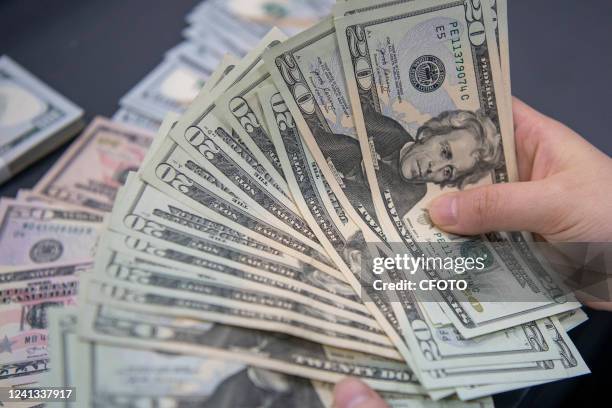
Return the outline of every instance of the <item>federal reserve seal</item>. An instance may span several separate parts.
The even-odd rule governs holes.
[[[63,253],[63,246],[61,242],[57,240],[53,239],[45,239],[39,241],[33,245],[30,251],[29,255],[31,260],[36,263],[42,263],[53,262],[59,259]]]
[[[430,93],[440,88],[444,81],[446,74],[444,63],[438,57],[431,55],[423,55],[415,60],[412,64],[409,70],[409,78],[414,88],[423,93]]]

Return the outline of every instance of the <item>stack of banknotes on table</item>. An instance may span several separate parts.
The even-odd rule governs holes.
[[[246,52],[221,58],[191,102],[174,110],[124,97],[121,115],[135,113],[151,119],[139,129],[98,118],[32,191],[23,191],[17,200],[2,200],[1,258],[6,265],[0,275],[2,337],[0,341],[0,386],[39,383],[57,386],[77,386],[77,406],[330,407],[332,384],[347,376],[357,376],[381,393],[390,406],[493,406],[493,394],[580,375],[590,372],[566,332],[587,319],[579,304],[569,299],[545,302],[491,302],[487,296],[506,291],[546,292],[551,284],[544,261],[532,251],[526,233],[497,233],[478,238],[447,235],[430,224],[426,211],[429,200],[446,191],[517,180],[511,108],[506,2],[423,0],[390,2],[354,0],[336,3],[332,14],[291,38],[274,27]],[[369,250],[433,255],[440,242],[488,251],[487,271],[469,278],[482,292],[444,290],[436,295],[437,302],[424,301],[409,291],[394,294],[366,291],[372,277]],[[239,27],[257,39],[266,21],[249,20],[227,33],[212,1],[199,6],[191,16],[207,47],[206,36],[234,38]],[[161,123],[154,137],[144,129]],[[447,278],[428,269],[428,277]]]
[[[81,119],[83,114],[82,110],[28,72],[7,56],[0,56],[0,185],[4,182],[78,133],[84,127]]]
[[[269,30],[276,26],[280,27],[285,33],[294,34],[312,25],[328,14],[335,0],[209,0],[200,4],[185,18],[190,26],[183,31],[184,41],[167,51],[164,60],[120,100],[121,109],[115,114],[113,120],[146,128],[155,132],[168,112],[183,113],[194,99],[217,66],[226,58],[232,63],[244,56],[254,47]]]

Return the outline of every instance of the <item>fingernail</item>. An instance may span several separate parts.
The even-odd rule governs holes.
[[[355,394],[349,399],[340,403],[336,402],[337,405],[334,406],[334,408],[354,408],[360,406],[366,402],[370,399],[370,395],[367,391],[362,394]]]
[[[447,195],[440,197],[433,201],[429,209],[430,216],[435,225],[442,226],[451,226],[457,224],[458,220],[458,198],[454,195]]]
[[[370,399],[370,398],[369,394],[364,394],[362,395],[356,395],[350,400],[347,403],[343,408],[353,408],[357,407],[361,405]]]

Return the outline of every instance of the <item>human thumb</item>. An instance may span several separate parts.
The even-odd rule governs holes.
[[[559,213],[558,209],[560,201],[555,190],[544,180],[527,182],[498,184],[445,194],[432,201],[429,208],[429,214],[433,223],[442,229],[453,234],[466,235],[475,235],[495,231],[528,231],[541,234],[547,234],[554,226],[554,216]]]
[[[380,396],[364,383],[358,379],[349,377],[339,382],[334,389],[334,397],[333,408],[388,408],[388,406]]]

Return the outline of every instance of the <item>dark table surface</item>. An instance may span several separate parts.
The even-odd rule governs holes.
[[[118,99],[160,62],[165,51],[181,41],[180,31],[186,26],[184,16],[199,0],[0,0],[0,54],[7,54],[52,87],[85,109],[87,120],[97,115],[111,116],[118,109]],[[612,92],[612,2],[608,0],[509,0],[509,14],[513,93],[539,110],[566,123],[606,153],[612,155],[612,135],[606,123]],[[507,393],[496,397],[496,406],[547,407],[592,405],[604,406],[612,385],[612,322],[612,314],[587,310],[591,320],[569,333],[592,371],[591,375],[531,388],[528,392]],[[18,189],[33,186],[63,152],[64,146],[0,187],[0,196],[14,196]],[[610,175],[602,175],[602,183],[611,183]]]

